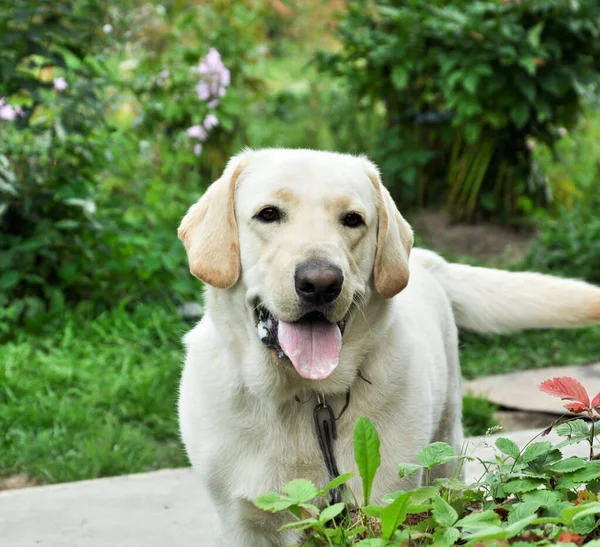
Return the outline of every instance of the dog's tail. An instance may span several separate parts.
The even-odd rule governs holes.
[[[415,249],[419,261],[435,276],[446,292],[451,302],[456,321],[459,326],[472,331],[488,333],[504,333],[517,330],[539,328],[568,328],[600,323],[600,288],[582,281],[528,272],[514,272],[450,263],[431,251]]]

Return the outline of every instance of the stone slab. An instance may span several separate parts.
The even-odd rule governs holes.
[[[216,517],[208,498],[194,473],[189,469],[177,469],[88,481],[4,491],[0,492],[0,546],[13,547],[166,547],[171,545],[181,547],[212,547],[212,526]]]
[[[178,469],[80,482],[2,491],[0,495],[0,546],[15,547],[165,547],[173,545],[180,547],[210,547],[214,546],[213,524],[217,518],[208,496],[191,469]],[[540,429],[531,430],[467,439],[467,454],[484,459],[493,458],[495,439],[500,436],[510,437],[522,447],[539,433]],[[466,465],[467,481],[474,481],[483,474],[483,469],[477,461]],[[583,444],[563,449],[565,456],[576,454],[586,456],[588,446]],[[552,432],[546,439],[555,441],[559,438]]]
[[[552,367],[522,371],[503,375],[496,375],[463,382],[463,392],[487,398],[491,402],[507,408],[563,415],[566,412],[563,401],[540,391],[538,387],[541,382],[554,377],[569,376],[574,378],[581,382],[588,392],[591,398],[600,392],[600,363],[587,365]]]

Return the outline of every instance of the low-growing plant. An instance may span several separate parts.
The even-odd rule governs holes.
[[[270,493],[260,496],[256,501],[257,506],[265,511],[290,513],[290,522],[282,527],[302,532],[302,546],[346,546],[379,547],[432,545],[446,547],[454,545],[480,546],[495,545],[550,545],[556,543],[600,547],[600,462],[595,457],[596,435],[594,424],[600,410],[600,393],[591,401],[583,386],[573,378],[554,378],[541,384],[539,389],[568,401],[565,407],[574,414],[585,413],[591,420],[591,426],[581,419],[564,417],[541,434],[546,436],[555,425],[560,442],[533,441],[521,448],[508,438],[500,437],[495,440],[496,452],[490,460],[477,459],[483,470],[479,479],[472,483],[463,482],[461,468],[465,461],[474,459],[467,455],[455,455],[451,446],[437,441],[416,454],[416,461],[400,464],[398,470],[400,478],[422,472],[423,484],[412,490],[392,492],[376,503],[370,504],[369,493],[379,462],[379,441],[374,426],[365,418],[360,418],[355,425],[354,444],[356,465],[362,480],[365,496],[360,504],[345,485],[354,473],[341,474],[320,490],[309,480],[298,479],[288,483],[282,494]],[[590,443],[590,458],[564,457],[560,449],[581,442]],[[458,463],[457,470],[452,477],[431,480],[431,469],[453,461]],[[341,503],[330,504],[328,492],[345,484]]]

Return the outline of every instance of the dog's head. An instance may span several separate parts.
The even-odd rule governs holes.
[[[409,281],[408,258],[412,245],[412,231],[382,184],[376,166],[363,157],[305,150],[272,149],[245,152],[231,160],[222,176],[186,214],[178,233],[186,248],[192,274],[216,289],[243,288],[248,318],[260,340],[268,347],[279,364],[291,362],[299,375],[307,380],[324,380],[333,374],[339,364],[344,331],[355,309],[368,303],[375,294],[388,299],[401,292]]]

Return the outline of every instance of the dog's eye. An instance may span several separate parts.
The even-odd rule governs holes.
[[[350,212],[345,214],[342,218],[342,224],[347,227],[354,228],[360,227],[360,226],[364,225],[364,220],[360,214],[354,212]]]
[[[264,223],[270,223],[277,222],[281,220],[281,213],[279,209],[275,207],[266,207],[260,211],[255,217],[260,221]]]

